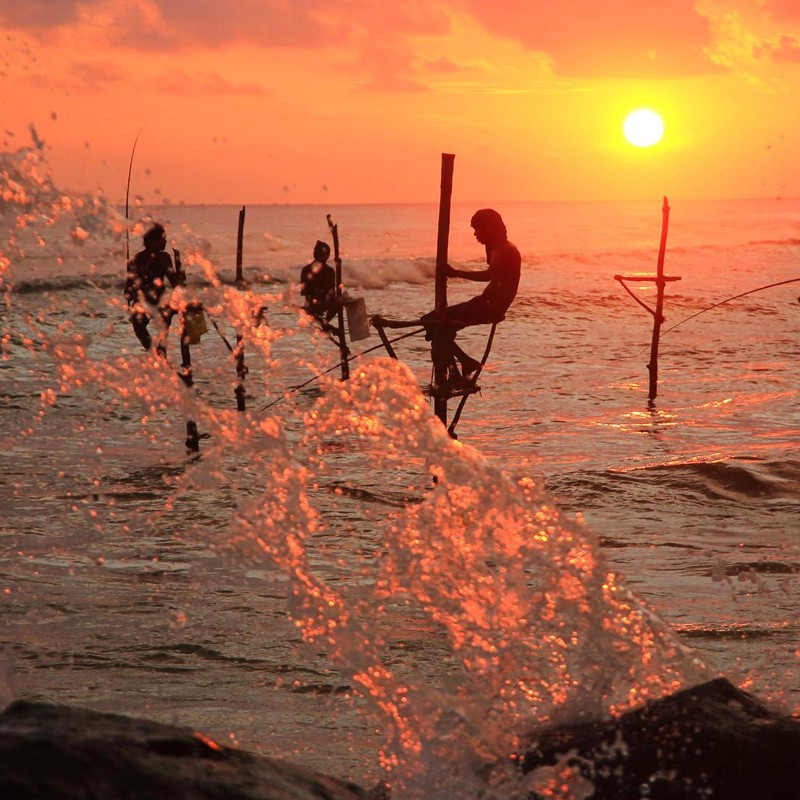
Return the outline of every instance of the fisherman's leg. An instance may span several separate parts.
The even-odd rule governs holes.
[[[446,327],[435,326],[428,328],[426,336],[431,342],[431,357],[436,375],[443,376],[446,384],[450,385],[460,377],[457,367],[453,348],[454,344],[454,333]]]
[[[480,362],[465,352],[455,341],[455,336],[457,331],[470,326],[484,324],[494,321],[491,310],[484,299],[479,296],[470,300],[448,307],[447,312],[449,320],[453,330],[453,340],[452,347],[455,358],[461,363],[463,377],[469,381],[481,366]]]
[[[324,332],[328,333],[335,337],[339,337],[341,332],[339,326],[331,323],[331,319],[335,316],[335,312],[327,317],[320,317],[319,320],[321,328]]]
[[[157,340],[156,347],[157,354],[166,359],[166,342],[168,333],[173,317],[177,315],[177,311],[167,306],[159,309],[160,325],[161,329]],[[180,335],[184,335],[183,329]]]
[[[453,341],[453,352],[456,359],[461,363],[463,376],[467,379],[470,379],[477,371],[481,367],[481,362],[470,356]]]
[[[152,343],[152,339],[147,328],[150,319],[147,314],[139,312],[135,312],[131,314],[130,319],[135,334],[145,350],[150,350]]]

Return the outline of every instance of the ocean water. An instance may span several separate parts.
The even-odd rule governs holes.
[[[800,277],[800,200],[689,201],[671,197],[665,271],[682,279],[668,285],[657,400],[647,403],[651,316],[624,293],[613,275],[655,272],[663,198],[648,203],[460,203],[456,170],[448,260],[466,268],[480,268],[485,255],[470,233],[469,217],[482,204],[498,208],[524,258],[519,295],[498,331],[480,385],[450,440],[420,389],[430,381],[429,345],[418,335],[396,343],[401,363],[382,354],[376,336],[354,343],[351,381],[337,379],[338,350],[301,315],[295,282],[317,239],[331,241],[326,213],[339,225],[345,287],[383,316],[408,320],[432,308],[437,205],[251,206],[246,208],[243,290],[233,286],[238,206],[134,207],[129,220],[101,197],[76,194],[52,185],[41,153],[2,153],[0,264],[2,343],[0,362],[0,642],[0,699],[36,698],[190,724],[221,741],[291,759],[365,785],[386,778],[398,797],[437,797],[453,791],[509,800],[532,788],[565,798],[540,775],[521,783],[509,760],[519,733],[556,722],[613,713],[720,673],[786,712],[800,711],[798,528],[800,505],[800,283],[785,283],[709,308],[729,297]],[[167,363],[140,349],[127,320],[122,293],[126,245],[134,253],[151,218],[165,224],[190,276],[174,302],[203,301],[211,329],[191,351],[195,383],[188,391],[177,377],[178,347],[172,332]],[[236,371],[228,346],[245,337],[247,412],[235,410]],[[458,335],[465,348],[480,356],[489,331],[478,327]],[[183,447],[189,418],[203,433],[198,456]],[[472,296],[478,284],[450,281],[450,303]],[[267,324],[253,322],[263,306]]]

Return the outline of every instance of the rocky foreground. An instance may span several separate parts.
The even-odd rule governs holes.
[[[222,746],[190,729],[58,705],[17,701],[0,714],[0,799],[9,800],[367,800],[381,794],[278,760]],[[543,787],[548,775],[556,780],[563,770],[578,770],[584,777],[584,788],[593,785],[595,800],[791,800],[800,797],[800,720],[772,713],[751,696],[721,678],[661,700],[612,720],[560,728],[532,736],[520,765],[523,773],[539,769]]]
[[[568,726],[538,734],[530,743],[521,765],[524,773],[550,764],[575,769],[593,785],[595,800],[800,800],[800,720],[774,714],[752,696],[740,690],[724,679],[716,679],[641,707],[614,720]]]

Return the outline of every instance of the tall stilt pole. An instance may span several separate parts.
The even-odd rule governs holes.
[[[243,237],[246,209],[243,205],[239,213],[238,222],[237,247],[236,264],[236,285],[241,288],[243,281],[243,270],[242,266],[243,260]]]
[[[648,365],[649,375],[649,399],[651,403],[657,398],[659,338],[662,324],[664,320],[663,313],[665,288],[666,282],[664,274],[664,263],[670,210],[666,195],[663,199],[662,216],[662,225],[655,284],[657,289],[657,294],[651,343],[650,361]]]
[[[441,173],[437,244],[435,286],[435,311],[444,312],[447,307],[447,272],[452,186],[455,154],[443,153],[441,157]],[[434,333],[432,340],[433,372],[433,385],[442,388],[446,383],[446,364],[435,357],[442,349],[441,336]],[[447,423],[447,396],[440,396],[438,391],[434,397],[434,414],[446,425]]]
[[[244,359],[244,338],[242,333],[237,333],[237,343],[234,352],[238,381],[234,392],[237,404],[237,411],[246,411],[244,379],[248,371]],[[236,286],[240,289],[244,288],[243,269],[243,241],[246,207],[243,205],[239,212],[238,221],[236,267]]]
[[[662,214],[662,226],[656,274],[614,275],[614,280],[618,281],[629,295],[653,317],[654,321],[652,334],[650,360],[647,366],[649,373],[649,407],[653,407],[658,387],[658,358],[661,327],[665,320],[663,315],[665,296],[665,288],[667,283],[681,280],[681,276],[669,276],[664,274],[664,266],[670,209],[666,195],[663,199]],[[649,283],[655,283],[656,289],[656,306],[652,308],[640,299],[638,295],[631,290],[627,283]]]
[[[193,380],[190,350],[189,346],[185,339],[184,331],[182,329],[180,346],[181,356],[181,364],[182,368],[180,374],[181,379],[188,389],[193,385]],[[187,420],[186,427],[187,436],[185,443],[187,450],[194,453],[199,452],[199,437],[198,428],[196,422],[192,420]]]
[[[333,223],[330,213],[326,217],[332,234],[334,249],[335,279],[336,283],[338,340],[341,358],[341,378],[344,382],[350,378],[349,366],[349,351],[347,346],[344,319],[344,310],[342,302],[342,264],[340,253],[338,230],[338,225]]]
[[[248,368],[245,364],[244,351],[244,338],[242,333],[237,333],[237,343],[234,352],[238,382],[234,391],[237,404],[237,410],[241,412],[246,411],[246,400],[245,379],[248,372]]]

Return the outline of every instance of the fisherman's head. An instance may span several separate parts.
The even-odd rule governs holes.
[[[482,244],[492,244],[507,240],[507,230],[500,214],[493,209],[487,208],[478,210],[471,218],[471,226],[473,227],[475,238]]]
[[[165,249],[167,241],[167,236],[164,226],[159,223],[155,223],[151,228],[144,233],[143,237],[143,241],[145,248],[152,251],[156,251]]]
[[[313,255],[314,259],[323,263],[327,261],[330,255],[330,247],[327,243],[318,240],[314,246]]]

